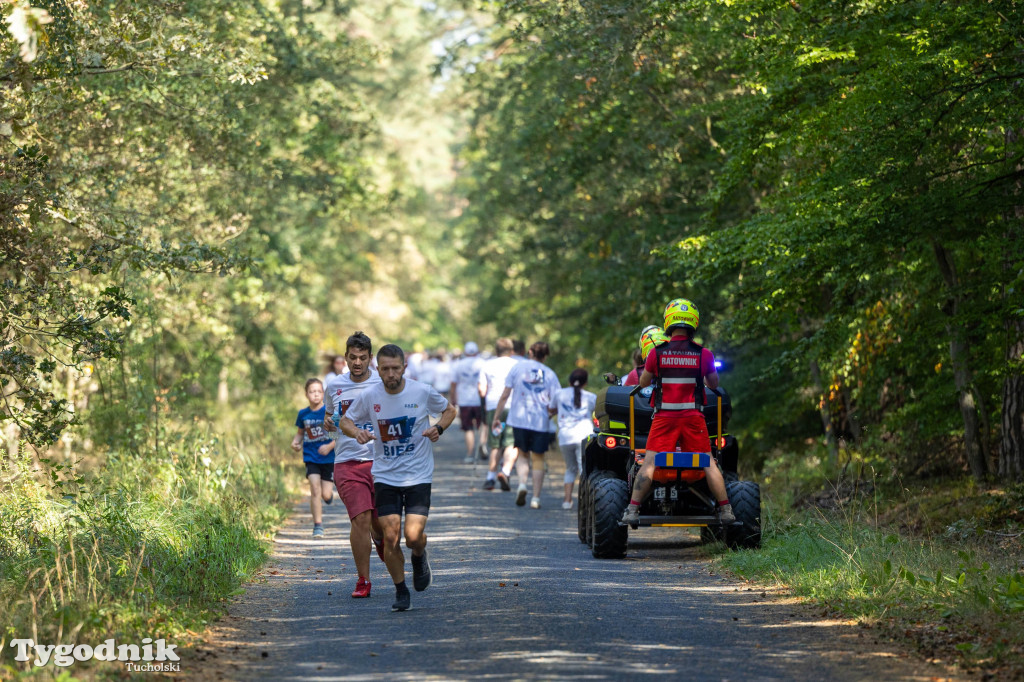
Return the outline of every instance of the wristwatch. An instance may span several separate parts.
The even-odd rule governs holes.
[[[443,427],[438,424],[434,426],[437,430],[439,436],[443,434],[444,430],[444,427]]]

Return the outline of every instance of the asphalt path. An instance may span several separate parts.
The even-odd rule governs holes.
[[[935,679],[948,673],[900,652],[893,643],[876,641],[874,631],[852,623],[827,619],[793,599],[716,572],[693,531],[682,529],[644,529],[632,531],[626,560],[595,560],[576,535],[576,510],[561,510],[562,462],[558,451],[549,452],[550,469],[541,510],[514,506],[514,493],[481,490],[485,466],[463,464],[464,449],[457,425],[435,447],[436,464],[431,513],[427,525],[433,584],[425,593],[413,592],[411,611],[391,612],[394,590],[383,565],[375,555],[371,558],[372,597],[356,600],[349,596],[357,578],[347,541],[349,521],[339,500],[325,510],[325,539],[313,540],[307,504],[303,502],[275,540],[273,560],[210,632],[206,642],[189,651],[182,663],[181,677],[248,680],[648,680],[657,678],[719,680],[810,680]]]

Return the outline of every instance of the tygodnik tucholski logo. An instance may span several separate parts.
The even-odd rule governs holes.
[[[127,672],[180,672],[179,657],[175,651],[177,645],[168,645],[164,639],[154,640],[148,637],[141,640],[141,644],[117,644],[114,639],[107,639],[95,647],[88,644],[69,644],[49,645],[37,644],[31,639],[12,639],[8,645],[15,650],[14,661],[27,662],[34,657],[33,664],[37,667],[43,667],[52,662],[55,666],[64,667],[91,660],[126,662]]]

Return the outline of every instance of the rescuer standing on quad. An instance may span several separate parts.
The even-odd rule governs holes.
[[[699,312],[693,303],[685,299],[675,299],[666,306],[664,316],[666,333],[670,338],[647,354],[644,369],[639,381],[641,387],[656,385],[652,400],[655,413],[646,445],[646,453],[679,451],[697,453],[710,453],[710,442],[701,408],[704,403],[704,384],[713,390],[720,385],[713,354],[693,341],[692,337],[699,323]],[[639,519],[639,507],[650,490],[655,464],[653,456],[646,456],[636,477],[630,503],[623,514],[622,524],[636,524]],[[736,521],[727,495],[723,476],[715,462],[704,470],[709,488],[717,500],[719,521],[725,525]]]

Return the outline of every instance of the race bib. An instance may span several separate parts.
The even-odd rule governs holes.
[[[390,442],[399,441],[405,441],[411,438],[415,421],[415,417],[404,416],[395,418],[377,420],[378,430],[382,442],[386,444]]]

